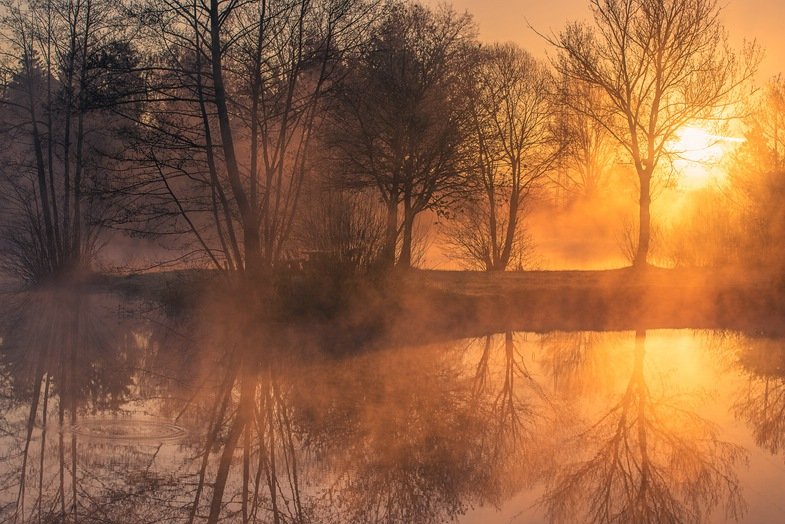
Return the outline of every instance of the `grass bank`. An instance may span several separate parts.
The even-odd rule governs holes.
[[[782,278],[760,270],[626,268],[600,271],[487,272],[416,270],[383,279],[368,280],[357,278],[338,280],[312,275],[294,275],[278,288],[273,308],[276,323],[320,329],[326,339],[333,338],[339,344],[349,340],[372,337],[382,332],[401,343],[478,335],[509,330],[543,331],[659,329],[664,328],[724,329],[777,334],[785,333],[785,304]],[[179,312],[198,305],[204,297],[221,290],[223,285],[218,273],[209,271],[171,271],[125,276],[98,275],[91,281],[93,285],[132,297],[161,302],[170,311]]]

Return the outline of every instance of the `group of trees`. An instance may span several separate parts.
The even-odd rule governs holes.
[[[99,196],[112,182],[108,174],[118,167],[116,151],[124,120],[113,115],[109,108],[119,103],[140,87],[138,76],[132,74],[136,58],[118,11],[101,2],[37,2],[24,5],[8,2],[3,5],[4,76],[2,101],[4,142],[2,188],[4,263],[21,276],[31,279],[79,267],[95,248],[98,225],[108,210]]]
[[[760,264],[781,266],[783,253],[778,239],[785,229],[785,215],[781,203],[785,193],[785,121],[785,81],[781,76],[770,80],[761,91],[761,96],[751,101],[745,121],[747,129],[746,139],[734,156],[730,172],[736,192],[728,197],[738,225],[733,231],[738,239],[733,244],[741,253],[754,256],[754,261]],[[756,246],[770,246],[765,250],[759,250]]]
[[[305,0],[120,2],[107,0],[3,1],[2,129],[8,145],[2,153],[3,258],[5,266],[33,281],[88,266],[102,230],[110,227],[137,234],[165,236],[184,259],[196,259],[225,271],[264,275],[306,250],[361,266],[411,267],[418,217],[428,211],[444,218],[455,256],[485,270],[502,270],[520,263],[525,253],[524,219],[532,192],[554,182],[572,191],[597,194],[612,162],[631,162],[640,184],[640,213],[635,265],[648,262],[652,181],[669,170],[673,136],[687,123],[726,117],[732,92],[749,78],[754,59],[741,61],[728,49],[715,0],[590,0],[595,23],[571,25],[549,39],[558,51],[551,67],[513,44],[479,44],[471,16],[444,6],[433,9],[402,0]]]

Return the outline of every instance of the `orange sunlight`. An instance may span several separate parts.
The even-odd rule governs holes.
[[[675,155],[673,166],[677,174],[678,187],[687,190],[693,190],[724,182],[726,178],[726,173],[720,164],[722,157],[730,151],[735,144],[745,142],[742,138],[723,136],[712,134],[699,127],[688,126],[681,129],[678,133],[671,150]]]

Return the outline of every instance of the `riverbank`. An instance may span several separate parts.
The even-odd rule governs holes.
[[[468,331],[493,332],[508,330],[544,331],[563,330],[618,330],[667,328],[724,329],[771,333],[785,333],[785,302],[781,279],[763,271],[742,271],[732,268],[711,270],[696,269],[625,268],[599,271],[548,271],[497,273],[425,271],[411,273],[402,309],[427,312],[429,326],[420,326],[422,332],[432,329],[469,335]],[[413,318],[404,318],[403,323],[410,322]]]
[[[313,275],[293,275],[276,288],[275,322],[281,325],[318,325],[326,337],[337,340],[373,337],[381,333],[400,342],[463,337],[510,330],[545,331],[661,329],[669,328],[722,329],[779,334],[785,333],[785,297],[783,279],[766,272],[734,269],[695,269],[625,268],[599,271],[544,271],[496,273],[464,271],[414,270],[385,279],[370,280],[355,278],[336,280]],[[217,272],[194,270],[117,276],[97,275],[91,285],[133,297],[159,302],[171,311],[184,311],[225,290]]]

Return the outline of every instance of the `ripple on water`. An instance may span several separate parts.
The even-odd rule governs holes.
[[[72,431],[77,435],[91,439],[102,440],[136,442],[168,442],[180,440],[185,434],[185,430],[181,427],[165,421],[158,420],[112,417],[96,417],[83,419],[71,427]]]

